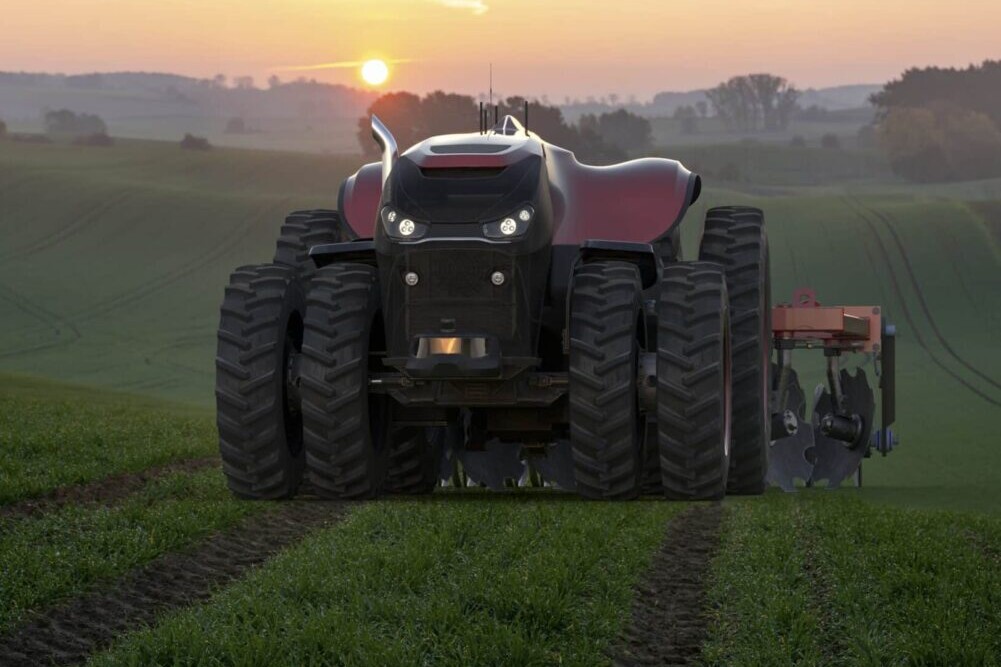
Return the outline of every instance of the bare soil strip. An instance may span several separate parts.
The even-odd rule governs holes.
[[[133,473],[120,473],[82,484],[59,487],[41,496],[17,501],[0,507],[0,520],[24,518],[58,509],[67,505],[94,504],[111,504],[137,491],[152,480],[174,473],[191,473],[213,466],[219,465],[219,457],[206,457],[172,462],[152,467],[142,471]]]
[[[702,646],[708,637],[709,621],[706,604],[706,592],[711,561],[720,544],[723,509],[718,503],[697,505],[683,512],[670,522],[665,540],[642,581],[637,585],[630,624],[620,635],[613,653],[613,664],[617,666],[691,665],[699,662]]]
[[[10,667],[45,664],[67,665],[82,663],[91,654],[108,646],[117,636],[153,623],[164,612],[205,600],[215,591],[299,540],[312,530],[337,521],[349,505],[339,503],[299,501],[284,503],[275,510],[251,517],[236,527],[210,537],[192,549],[164,555],[117,580],[53,608],[18,626],[8,636],[0,636],[0,664]]]

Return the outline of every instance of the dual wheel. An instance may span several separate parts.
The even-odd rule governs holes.
[[[221,459],[230,489],[238,496],[260,500],[294,497],[305,478],[314,493],[330,498],[367,498],[382,492],[418,493],[430,491],[437,480],[437,457],[426,453],[438,442],[425,429],[394,424],[388,397],[368,394],[369,351],[378,351],[384,343],[379,318],[379,295],[375,269],[365,265],[346,264],[315,269],[306,251],[313,244],[346,240],[344,228],[334,211],[294,212],[282,228],[274,263],[237,269],[231,276],[222,304],[218,337],[216,397]]]
[[[708,500],[722,498],[726,493],[757,494],[764,490],[769,442],[770,315],[767,244],[760,210],[741,207],[724,207],[708,211],[698,262],[674,262],[665,267],[656,295],[656,328],[646,326],[643,290],[637,268],[625,262],[602,261],[585,264],[575,272],[570,313],[570,423],[577,488],[582,496],[598,499],[625,499],[657,491],[672,499]],[[651,377],[645,359],[655,357],[656,375]]]

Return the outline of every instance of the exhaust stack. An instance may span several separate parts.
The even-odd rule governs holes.
[[[384,186],[398,157],[398,146],[396,141],[389,129],[373,114],[371,120],[372,135],[375,140],[382,149],[382,184]]]

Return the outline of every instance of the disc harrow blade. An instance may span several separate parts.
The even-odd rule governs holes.
[[[468,478],[493,490],[503,490],[507,485],[507,480],[512,480],[516,484],[522,477],[526,468],[525,464],[520,458],[520,446],[516,444],[503,443],[495,439],[487,442],[482,450],[462,450],[458,452],[458,457]]]
[[[561,440],[546,446],[545,455],[531,458],[530,464],[542,477],[544,481],[554,484],[560,488],[569,491],[576,491],[576,481],[573,464],[571,444],[569,440]]]
[[[844,480],[856,473],[869,448],[875,410],[875,398],[864,371],[860,367],[854,375],[845,370],[841,370],[840,377],[849,413],[859,415],[862,420],[862,440],[854,445],[824,435],[820,427],[820,420],[833,409],[831,396],[827,388],[819,392],[813,414],[814,450],[816,460],[811,480],[814,485],[826,479],[828,489],[837,489]]]
[[[795,371],[789,369],[788,391],[785,403],[780,409],[792,411],[799,421],[799,427],[795,435],[772,441],[769,456],[769,467],[765,481],[779,487],[785,492],[795,492],[795,480],[809,481],[814,471],[813,455],[814,433],[806,419],[806,398]]]

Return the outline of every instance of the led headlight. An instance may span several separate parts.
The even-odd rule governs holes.
[[[427,233],[428,227],[425,223],[418,222],[389,206],[386,206],[381,210],[380,215],[386,235],[394,239],[401,240],[411,240],[421,238]]]
[[[493,239],[508,239],[523,235],[527,230],[534,216],[534,209],[530,206],[526,205],[517,209],[510,215],[504,217],[496,221],[490,222],[483,225],[483,232],[486,237]]]

